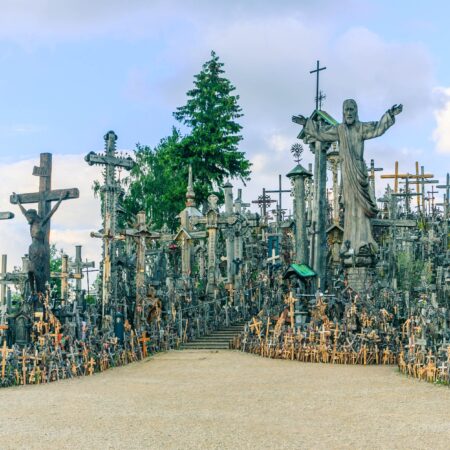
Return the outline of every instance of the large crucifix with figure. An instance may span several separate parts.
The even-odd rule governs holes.
[[[52,162],[52,154],[48,153],[40,153],[40,165],[34,167],[32,174],[39,177],[39,191],[34,193],[14,194],[10,196],[10,202],[18,205],[29,223],[32,242],[29,248],[29,261],[28,274],[31,292],[44,294],[45,289],[45,285],[50,276],[50,248],[49,244],[50,224],[50,219],[60,205],[63,200],[79,198],[79,192],[77,188],[51,190],[51,184]],[[23,204],[38,203],[38,212],[34,209],[25,209]],[[51,209],[51,202],[57,201],[57,203]]]

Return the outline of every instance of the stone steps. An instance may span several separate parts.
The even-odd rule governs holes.
[[[244,324],[236,324],[228,327],[223,327],[215,331],[209,335],[200,337],[195,340],[191,342],[184,343],[181,347],[181,349],[206,349],[210,350],[219,349],[229,349],[231,340],[237,335],[241,333],[244,328]]]

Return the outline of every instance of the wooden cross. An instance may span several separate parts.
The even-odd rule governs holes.
[[[394,193],[398,193],[398,184],[399,179],[416,179],[416,180],[428,178],[433,178],[434,174],[425,174],[425,173],[418,175],[417,173],[416,175],[408,173],[404,174],[399,174],[398,169],[398,161],[395,161],[395,169],[394,174],[387,174],[381,175],[382,180],[383,179],[394,179]]]
[[[257,335],[260,340],[261,337],[261,329],[262,321],[260,320],[256,320],[256,318],[254,317],[252,319],[252,323],[249,325],[249,329]]]
[[[159,233],[153,233],[148,230],[145,212],[142,211],[137,214],[137,220],[134,229],[130,230],[126,230],[123,234],[130,237],[135,241],[136,247],[136,275],[135,279],[136,285],[136,301],[134,319],[134,325],[137,330],[140,326],[140,321],[143,310],[143,304],[146,297],[145,274],[145,266],[146,244],[147,239],[159,239],[160,237]]]
[[[280,256],[275,254],[275,248],[272,248],[272,254],[270,258],[267,258],[267,263],[271,263],[273,266],[275,263],[277,261],[275,260],[280,258]]]
[[[427,191],[428,195],[429,193],[428,200],[429,202],[431,199],[431,211],[433,214],[433,212],[435,208],[435,204],[434,200],[437,198],[433,195],[438,193],[439,192],[434,190],[434,186],[432,184],[432,188],[431,191]]]
[[[445,189],[446,191],[444,205],[444,219],[448,218],[449,209],[450,191],[450,173],[447,173],[446,180],[446,184],[437,186],[438,189]]]
[[[61,281],[61,299],[63,303],[67,302],[68,298],[68,280],[70,277],[68,263],[68,255],[64,254],[61,257],[61,272],[51,272],[50,276],[53,278],[59,278]]]
[[[40,165],[33,168],[33,175],[39,177],[39,191],[34,193],[27,193],[16,195],[11,195],[9,203],[17,204],[19,200],[21,204],[38,203],[38,213],[41,217],[45,217],[50,211],[52,201],[58,201],[62,196],[64,200],[79,198],[79,190],[76,188],[51,190],[52,161],[52,153],[40,153]],[[48,244],[50,225],[50,219],[46,225],[46,243]]]
[[[375,167],[374,159],[371,159],[370,164],[369,170],[370,172],[369,177],[370,183],[374,197],[375,197],[375,172],[382,171],[383,171],[383,168],[379,168]]]
[[[295,319],[294,306],[296,301],[298,301],[298,299],[293,296],[291,290],[285,300],[285,303],[289,305],[290,310],[289,315],[290,313],[291,323],[291,327],[294,333],[295,333]]]
[[[310,74],[316,73],[316,95],[315,99],[316,105],[316,110],[320,109],[319,108],[319,103],[321,100],[319,96],[319,72],[326,69],[326,67],[320,67],[320,63],[318,59],[317,62],[316,69],[310,71]]]
[[[147,342],[151,340],[150,337],[147,337],[146,332],[145,330],[142,334],[141,338],[139,338],[139,342],[141,343],[142,347],[142,354],[143,358],[146,358],[148,354],[147,349]]]
[[[2,366],[1,370],[2,380],[4,379],[5,375],[6,364],[7,358],[9,353],[13,353],[15,351],[12,349],[7,348],[7,344],[5,339],[1,348],[1,352],[0,353],[2,357]]]
[[[82,245],[76,245],[75,250],[75,259],[73,262],[69,262],[69,269],[74,271],[73,278],[76,280],[75,283],[77,295],[80,295],[82,288],[82,284],[81,286],[83,275],[83,269],[95,268],[95,262],[86,260],[87,261],[83,262],[82,257]]]

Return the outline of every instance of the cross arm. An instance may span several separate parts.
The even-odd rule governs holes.
[[[62,195],[63,196],[63,200],[79,198],[79,190],[76,188],[72,188],[68,189],[58,189],[45,192],[28,193],[12,195],[10,197],[10,204],[27,203],[38,203],[42,201],[59,201]]]
[[[93,152],[89,152],[85,157],[85,161],[90,165],[96,165],[94,164],[103,165],[108,165],[119,166],[125,168],[126,170],[130,170],[134,167],[135,163],[130,157],[127,158],[114,156],[97,154]]]
[[[14,218],[14,214],[11,212],[0,212],[0,220],[6,220]]]

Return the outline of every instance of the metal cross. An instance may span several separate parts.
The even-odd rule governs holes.
[[[324,98],[320,99],[319,94],[319,72],[326,69],[326,67],[320,67],[320,63],[318,59],[317,62],[316,69],[311,71],[310,70],[310,74],[316,73],[316,95],[315,99],[316,103],[316,110],[319,110],[319,101],[324,100],[322,99]],[[322,92],[321,95],[322,97]]]
[[[279,198],[278,202],[277,213],[277,221],[280,223],[282,220],[282,193],[291,193],[291,189],[287,190],[283,190],[282,187],[282,177],[280,173],[279,175],[279,186],[278,190],[265,190],[266,193],[278,193]]]

